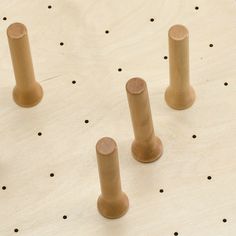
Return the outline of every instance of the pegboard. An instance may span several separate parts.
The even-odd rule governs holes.
[[[236,108],[235,102],[236,94],[235,76],[236,72],[236,2],[232,0],[189,1],[185,0],[124,0],[116,1],[104,0],[30,1],[10,0],[0,2],[1,27],[0,32],[0,127],[1,131],[0,148],[0,236],[18,235],[31,236],[119,235],[204,236],[232,236],[236,234],[236,164],[235,160]],[[130,147],[133,139],[133,134],[125,89],[125,82],[135,75],[147,80],[155,130],[164,143],[164,154],[160,160],[151,164],[140,164],[132,158]],[[96,203],[100,191],[95,151],[95,143],[103,136],[113,137],[118,144],[123,188],[130,200],[130,209],[123,218],[116,220],[106,220],[98,214]],[[178,23],[186,25],[190,33],[191,82],[197,94],[196,102],[192,108],[184,111],[176,111],[169,108],[164,101],[164,93],[169,81],[168,64],[168,44],[167,35],[169,27]],[[17,106],[12,100],[12,90],[15,83],[6,34],[7,27],[14,22],[23,22],[28,29],[36,77],[44,89],[43,101],[35,108],[25,109]]]

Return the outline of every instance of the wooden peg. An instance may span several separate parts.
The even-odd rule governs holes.
[[[19,106],[26,107],[31,107],[37,105],[41,101],[43,94],[42,88],[38,82],[36,82],[34,72],[31,55],[30,50],[29,42],[26,28],[23,24],[19,23],[14,23],[8,27],[7,32],[8,39],[14,71],[16,81],[16,85],[13,91],[13,97],[15,101]]]
[[[165,98],[168,105],[174,109],[181,110],[189,108],[194,102],[195,98],[195,94],[194,89],[190,86],[189,75],[189,33],[186,27],[182,25],[175,25],[170,28],[168,36],[169,36],[169,54],[170,76],[170,85],[167,89],[165,94]]]
[[[99,174],[100,178],[101,194],[97,202],[98,209],[101,215],[105,217],[110,219],[114,219],[122,217],[127,211],[129,207],[129,201],[127,196],[122,190],[121,186],[119,164],[117,146],[115,141],[111,138],[105,137],[98,141],[96,147],[97,158]]]
[[[155,136],[149,100],[148,92],[147,88],[146,83],[143,79],[139,78],[133,78],[128,81],[126,85],[126,89],[127,93],[130,110],[132,120],[135,139],[132,145],[132,151],[135,159],[141,162],[147,163],[155,161],[160,158],[163,152],[163,148],[161,140]]]

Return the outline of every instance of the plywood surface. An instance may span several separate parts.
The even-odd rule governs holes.
[[[0,235],[47,236],[128,235],[173,236],[175,232],[180,236],[234,236],[236,232],[236,147],[235,143],[236,127],[236,86],[235,82],[236,70],[236,2],[232,0],[189,1],[185,0],[122,0],[118,1],[110,0],[64,0],[52,1],[10,0],[0,2],[0,16],[8,19],[0,21],[0,135]],[[132,129],[125,90],[125,82],[134,75],[144,78],[148,85],[155,129],[163,142],[165,150],[162,158],[157,162],[147,165],[136,162],[132,157],[130,147],[133,137]],[[168,59],[163,58],[168,55],[167,32],[170,26],[177,23],[186,24],[190,33],[191,80],[197,94],[197,100],[192,108],[181,112],[172,110],[165,104],[164,93],[168,83]],[[96,201],[100,192],[95,152],[95,143],[103,136],[112,136],[118,142],[123,188],[130,200],[130,209],[125,217],[113,221],[102,218],[97,212]],[[34,109],[23,109],[13,103],[12,94],[14,80],[6,34],[7,25],[17,21],[26,24],[28,28],[36,76],[43,87],[45,95],[42,102]]]

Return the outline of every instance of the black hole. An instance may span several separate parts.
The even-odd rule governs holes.
[[[65,44],[62,42],[60,42],[60,46],[63,46]]]
[[[208,176],[207,179],[210,180],[213,178],[210,176]]]
[[[2,190],[6,190],[6,186],[2,186]]]
[[[50,5],[49,4],[48,9],[51,9],[53,7]]]
[[[108,34],[109,34],[109,30],[106,30],[105,33]]]
[[[19,232],[19,229],[15,228],[17,229],[14,229],[15,234],[16,233]]]
[[[192,138],[195,139],[198,137],[195,135],[193,135]]]
[[[54,177],[54,173],[52,173],[51,172],[50,177]]]
[[[167,60],[168,58],[168,56],[164,56],[164,59]]]
[[[161,193],[164,193],[164,190],[162,189],[161,188],[159,192]]]
[[[223,219],[223,222],[226,223],[227,221],[227,219]]]
[[[119,67],[118,72],[122,72],[122,68],[120,68]]]
[[[199,10],[199,7],[197,6],[196,5],[195,10]]]
[[[42,136],[42,133],[40,132],[38,132],[38,136]]]
[[[64,214],[63,219],[67,219],[67,216],[65,215]]]
[[[174,236],[178,236],[179,235],[177,231],[176,233],[175,231]]]
[[[228,86],[228,82],[226,82],[225,81],[224,86]]]
[[[150,21],[153,22],[156,20],[153,18],[151,18]]]
[[[3,17],[3,20],[6,21],[7,19],[7,17]]]
[[[85,123],[88,124],[89,122],[89,120],[85,120]]]
[[[75,79],[73,82],[72,80],[72,84],[76,84],[76,83]]]
[[[209,44],[209,47],[213,47],[214,45],[213,44]]]

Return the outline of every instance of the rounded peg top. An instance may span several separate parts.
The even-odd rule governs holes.
[[[187,28],[183,25],[175,25],[171,27],[169,31],[169,37],[173,39],[174,40],[182,40],[189,36],[189,33]]]
[[[99,153],[101,155],[106,156],[110,155],[117,149],[117,145],[115,141],[111,138],[107,137],[105,137],[101,139],[97,142],[96,149],[97,153]]]
[[[19,39],[25,36],[26,34],[27,36],[27,29],[25,25],[21,23],[14,23],[10,25],[7,30],[7,34],[9,38],[15,39]]]
[[[133,78],[131,79],[127,82],[126,87],[127,92],[133,95],[137,95],[143,93],[141,92],[145,91],[146,87],[146,83],[143,79],[139,78]]]

